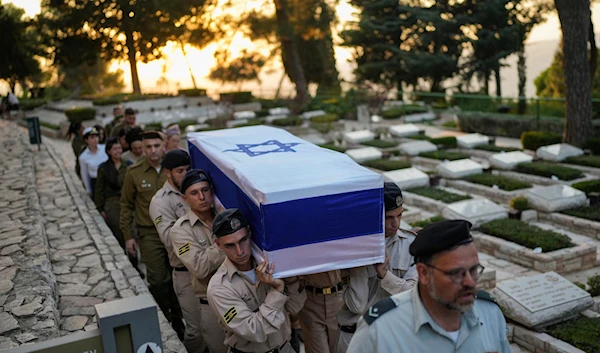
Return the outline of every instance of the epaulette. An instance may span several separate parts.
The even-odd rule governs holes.
[[[409,233],[415,236],[419,235],[414,231],[412,230],[402,229],[404,228],[399,228],[400,231],[401,229],[401,231]]]
[[[489,293],[487,291],[481,290],[477,290],[476,294],[476,298],[479,299],[494,303],[495,304],[499,306],[499,305],[494,296],[493,296]]]
[[[374,321],[381,316],[392,309],[397,307],[396,303],[389,297],[381,300],[371,307],[369,309],[363,316],[366,323],[370,325]]]
[[[129,168],[130,170],[135,168],[143,164],[143,163],[145,159],[146,158],[142,158],[140,159],[134,163],[128,166],[128,170]]]

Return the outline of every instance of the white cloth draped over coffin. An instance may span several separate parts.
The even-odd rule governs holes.
[[[366,265],[381,262],[385,259],[384,237],[383,176],[359,165],[344,154],[322,148],[301,139],[281,129],[263,126],[248,127],[187,134],[193,168],[199,168],[208,172],[213,181],[217,198],[227,208],[240,208],[251,224],[252,238],[257,247],[255,257],[263,256],[275,264],[275,277],[285,277]]]

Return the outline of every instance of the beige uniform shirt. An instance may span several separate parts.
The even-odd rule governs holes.
[[[167,181],[166,181],[161,189],[159,189],[150,202],[149,212],[159,235],[161,242],[164,244],[168,254],[170,265],[175,268],[179,267],[183,267],[183,265],[174,252],[172,243],[170,237],[170,231],[177,220],[188,212],[189,206],[183,201],[181,193]]]
[[[341,282],[341,270],[335,270],[333,271],[324,272],[308,275],[303,276],[306,282],[306,285],[310,285],[316,288],[327,288],[336,286],[337,284]]]
[[[295,314],[299,312],[306,299],[306,294],[301,285],[302,280],[297,280],[286,285],[286,289],[283,294],[270,286],[261,282],[254,283],[227,258],[210,281],[208,289],[208,300],[211,307],[219,317],[226,333],[226,338],[224,342],[227,346],[246,352],[265,352],[280,347],[290,339],[291,331],[290,319],[287,313]]]
[[[185,215],[177,220],[171,231],[171,239],[175,253],[179,259],[190,272],[192,276],[192,284],[197,297],[202,298],[206,298],[207,287],[210,279],[225,259],[225,255],[217,246],[214,242],[211,227],[201,221],[193,211],[189,210]]]
[[[344,298],[345,304],[338,314],[338,322],[343,326],[356,324],[366,309],[380,300],[389,296],[409,290],[417,284],[418,276],[413,256],[409,252],[409,247],[416,237],[416,233],[400,229],[395,235],[386,239],[386,250],[389,256],[386,274],[383,279],[379,279],[373,265],[346,270],[343,277],[348,276],[348,284],[344,292]]]

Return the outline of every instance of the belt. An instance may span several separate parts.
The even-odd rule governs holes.
[[[311,292],[315,294],[322,294],[326,295],[341,291],[343,289],[343,285],[341,281],[340,283],[339,283],[332,287],[321,288],[315,287],[308,285],[305,286],[305,290],[308,292]]]
[[[199,298],[199,300],[200,304],[209,305],[209,303],[206,299],[202,298]]]
[[[188,272],[188,271],[187,267],[175,267],[174,270],[180,272]]]
[[[340,326],[341,331],[352,334],[354,334],[357,328],[357,324],[352,324],[354,325],[344,326]]]
[[[264,352],[265,353],[279,353],[288,342],[286,341],[284,344],[277,348]],[[233,353],[248,353],[231,347],[230,347],[230,352]]]

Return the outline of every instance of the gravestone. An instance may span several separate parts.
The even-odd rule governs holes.
[[[422,130],[413,124],[399,124],[401,125],[396,125],[389,127],[389,131],[393,136],[402,137],[417,135]]]
[[[242,111],[238,112],[235,112],[233,115],[234,119],[251,119],[256,117],[256,113],[252,111]]]
[[[251,102],[249,103],[245,103],[235,104],[234,103],[232,107],[234,112],[250,111],[257,112],[255,111],[259,111],[263,108],[260,102]]]
[[[357,108],[357,117],[359,122],[368,123],[370,123],[370,114],[368,105],[358,105]]]
[[[473,134],[468,134],[456,137],[457,143],[459,147],[467,148],[471,148],[475,147],[479,145],[485,145],[489,143],[489,137],[478,133],[471,133]]]
[[[384,171],[383,175],[386,181],[392,182],[399,186],[403,190],[419,187],[429,186],[429,176],[425,173],[415,168],[408,168],[404,169],[397,170],[385,172]]]
[[[358,130],[360,131],[345,132],[344,134],[344,138],[347,142],[354,143],[360,143],[372,140],[375,138],[375,133],[372,132],[368,130]]]
[[[302,118],[307,120],[312,118],[313,117],[322,116],[327,114],[325,111],[321,110],[315,110],[317,111],[312,111],[306,112],[301,115],[301,119]]]
[[[560,162],[564,160],[569,157],[579,156],[584,154],[583,150],[574,146],[567,144],[564,143],[560,144],[556,144],[542,147],[538,148],[536,152],[536,156],[543,160],[556,162]]]
[[[479,174],[483,172],[483,166],[480,164],[470,159],[463,159],[459,160],[451,161],[440,163],[437,167],[437,171],[439,175],[445,178],[452,179],[457,179],[465,177],[470,175]]]
[[[378,149],[374,147],[364,147],[366,148],[350,149],[345,152],[348,156],[358,163],[362,163],[371,160],[382,159],[382,152]]]
[[[590,294],[554,272],[549,272],[541,274],[498,283],[492,292],[502,309],[505,316],[528,327],[535,328],[542,328],[577,316],[580,312],[589,308],[595,304]]]
[[[508,170],[514,169],[519,163],[529,163],[533,161],[533,157],[523,152],[519,151],[512,151],[514,152],[499,153],[492,155],[489,159],[490,165],[495,168],[499,169]]]
[[[407,142],[399,145],[399,150],[404,154],[410,156],[415,156],[421,153],[428,152],[437,151],[437,146],[429,141],[422,141]]]
[[[325,144],[327,141],[319,135],[315,134],[310,134],[306,135],[298,136],[302,139],[317,145]]]
[[[524,196],[529,200],[529,206],[536,210],[548,212],[554,212],[585,206],[587,198],[585,193],[568,185],[558,184],[555,185],[531,188],[525,191]]]
[[[276,115],[286,116],[290,114],[290,110],[286,107],[278,107],[274,108],[268,109],[269,115],[278,116]]]
[[[421,113],[405,115],[404,118],[404,122],[407,123],[411,123],[427,121],[431,121],[436,119],[436,117],[435,113],[431,112],[427,112],[425,113]]]
[[[482,224],[492,220],[508,218],[508,213],[505,208],[487,199],[469,199],[467,200],[459,201],[448,205],[442,212],[442,216],[447,219],[463,219],[467,220],[473,224],[473,227],[477,227]]]
[[[230,128],[246,124],[248,124],[248,119],[238,119],[236,120],[231,120],[226,122],[227,129],[228,128]]]
[[[280,119],[287,118],[287,115],[272,115],[265,117],[265,123],[271,123],[275,120]]]

